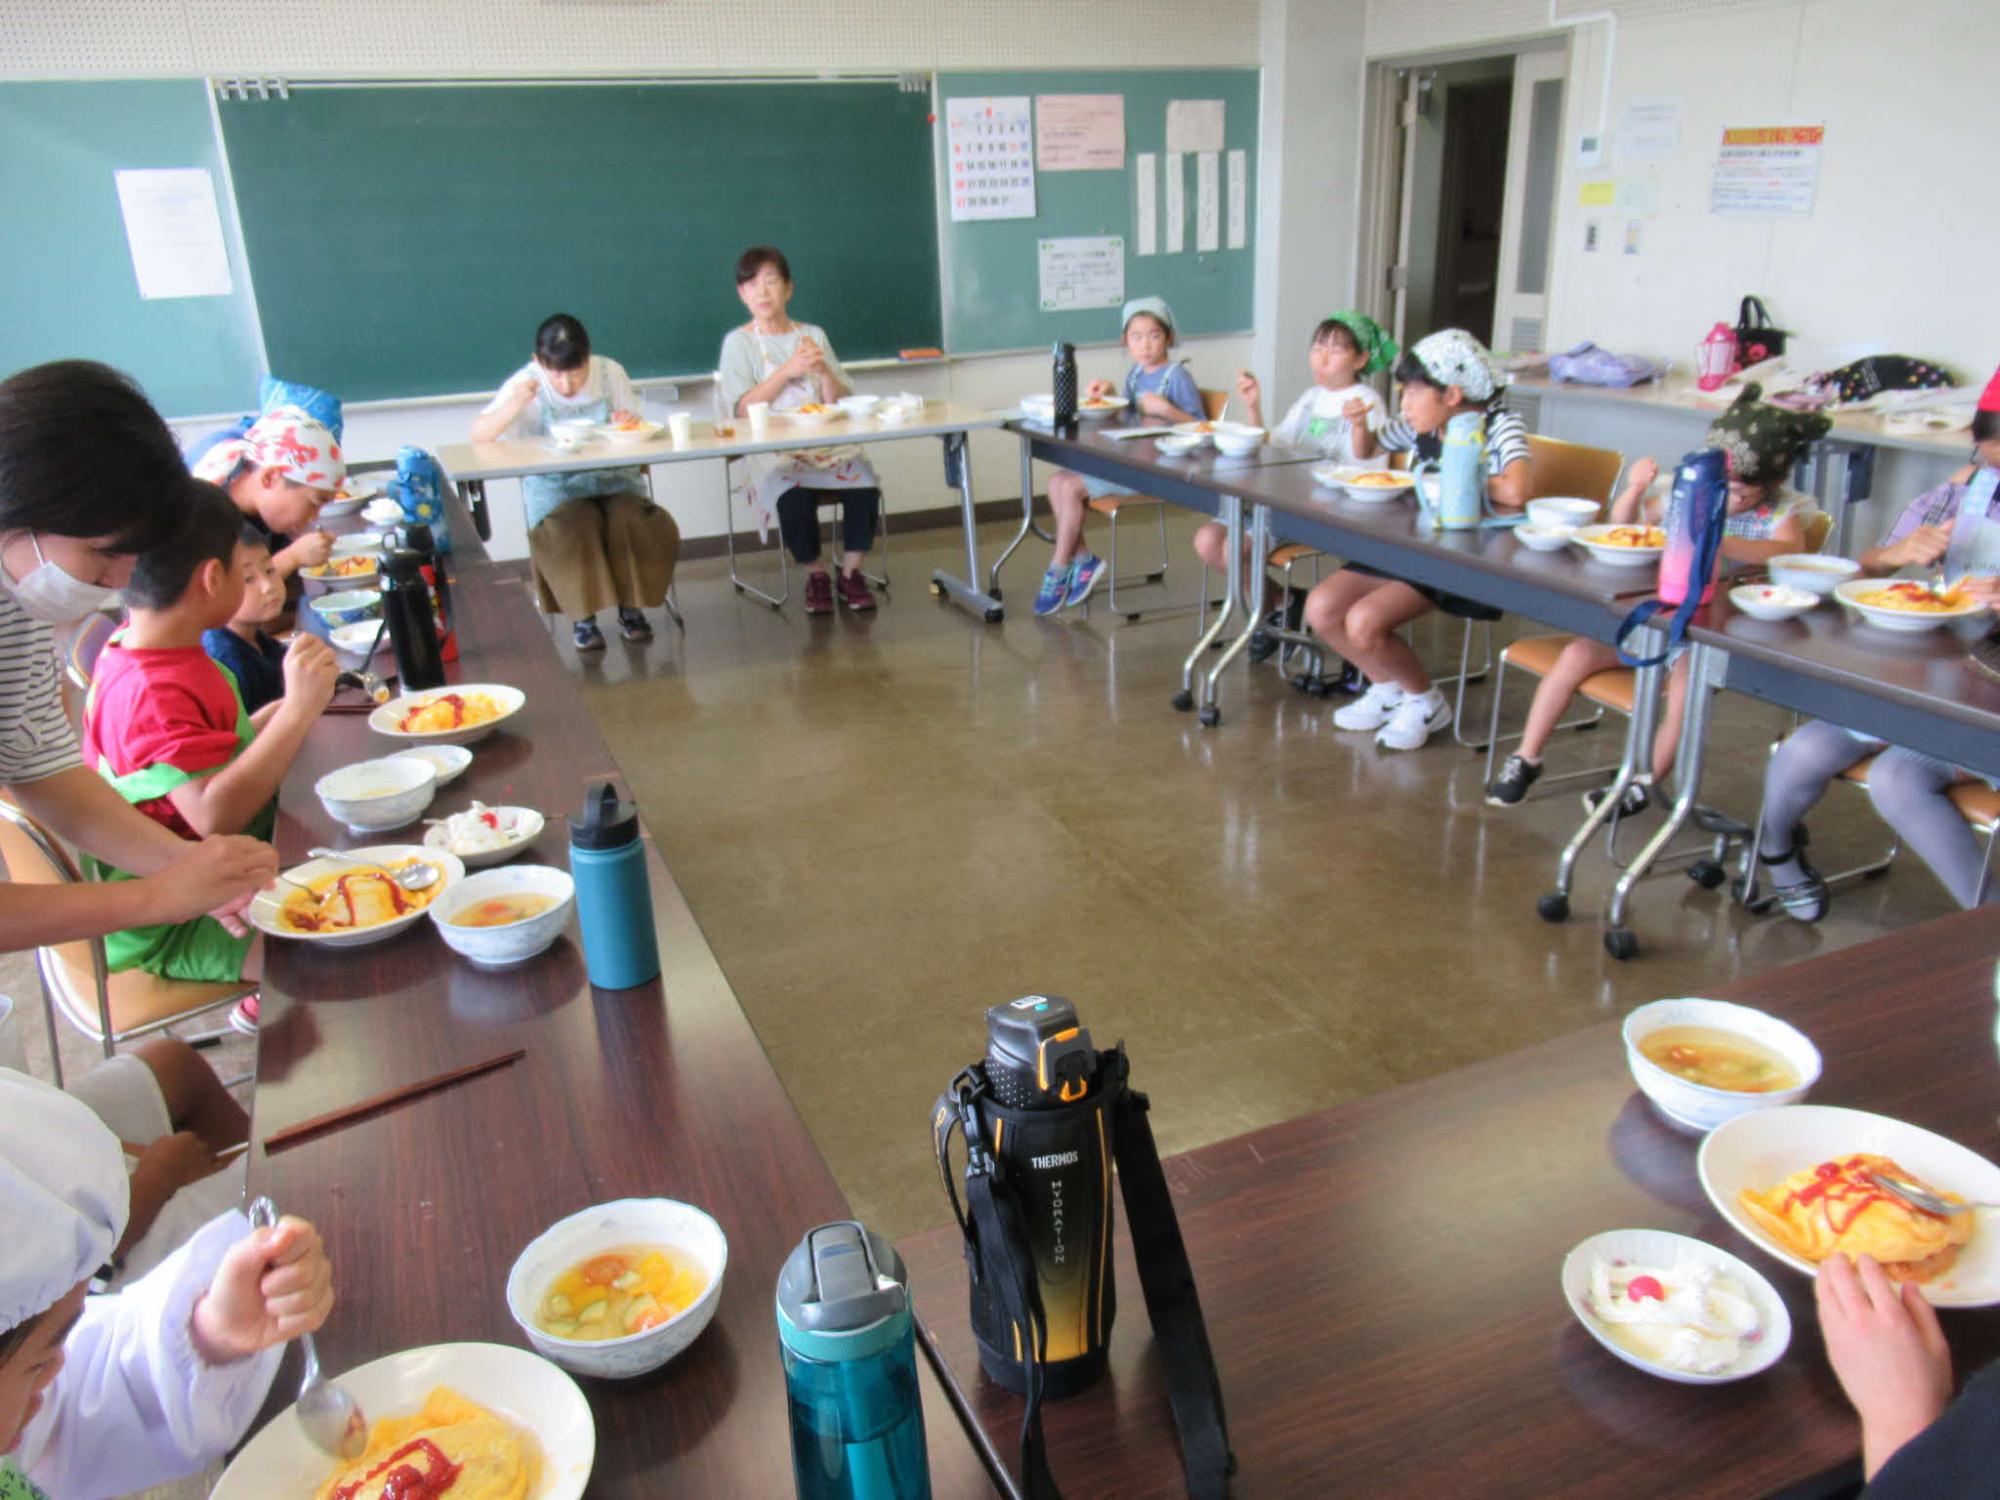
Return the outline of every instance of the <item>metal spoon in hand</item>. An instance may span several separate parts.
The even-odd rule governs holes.
[[[421,860],[411,865],[390,870],[375,862],[357,858],[341,851],[329,848],[313,848],[308,851],[310,857],[330,859],[385,875],[403,889],[414,892],[424,890],[436,883],[441,873],[436,866]]]
[[[1946,1199],[1918,1185],[1899,1178],[1869,1171],[1867,1177],[1879,1187],[1919,1209],[1937,1215],[1964,1213],[1983,1208],[2000,1208],[2000,1204],[1974,1201],[1970,1202],[1958,1202]]]
[[[346,1460],[357,1459],[366,1448],[367,1422],[357,1402],[343,1387],[325,1381],[320,1372],[314,1337],[308,1332],[299,1336],[304,1363],[301,1387],[294,1409],[309,1440],[323,1451]],[[250,1204],[249,1214],[253,1227],[272,1228],[278,1220],[273,1199],[261,1195]]]

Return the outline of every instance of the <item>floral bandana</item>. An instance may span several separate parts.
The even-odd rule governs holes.
[[[1330,313],[1325,321],[1341,324],[1352,334],[1366,361],[1361,373],[1366,374],[1388,369],[1400,354],[1399,345],[1383,328],[1367,315],[1356,310],[1347,309]]]
[[[195,477],[226,486],[246,464],[260,469],[275,468],[292,483],[315,489],[336,490],[345,478],[345,464],[338,442],[324,425],[297,407],[280,407],[261,416],[242,437],[218,443],[199,458],[192,469]]]
[[[1481,405],[1488,403],[1509,380],[1482,343],[1465,330],[1453,328],[1436,332],[1417,342],[1410,350],[1433,382],[1442,387],[1457,386],[1470,403]]]
[[[1156,318],[1166,328],[1170,340],[1177,335],[1177,327],[1172,311],[1164,299],[1156,296],[1146,296],[1131,299],[1124,304],[1121,319],[1121,336],[1134,317],[1143,314]]]
[[[1795,412],[1763,402],[1761,385],[1752,381],[1744,386],[1742,394],[1712,423],[1705,438],[1708,445],[1722,449],[1729,459],[1731,477],[1753,484],[1782,482],[1811,445],[1831,430],[1831,418],[1822,412]]]

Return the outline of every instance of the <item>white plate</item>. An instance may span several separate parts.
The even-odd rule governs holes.
[[[1531,550],[1548,552],[1561,550],[1569,544],[1574,529],[1563,526],[1546,526],[1528,522],[1514,528],[1514,535],[1523,545]]]
[[[441,789],[462,774],[473,761],[473,752],[463,746],[443,744],[424,744],[392,752],[387,758],[407,757],[424,759],[433,765],[437,771],[436,785]]]
[[[1820,596],[1807,590],[1791,590],[1782,585],[1764,584],[1739,585],[1730,590],[1730,599],[1740,612],[1754,619],[1769,621],[1780,621],[1795,618],[1810,611],[1818,604]],[[1798,596],[1789,601],[1773,596],[1785,593]]]
[[[831,411],[814,413],[795,409],[782,412],[772,412],[773,417],[781,417],[796,427],[805,428],[818,428],[828,424],[842,414],[836,409]]]
[[[1702,1186],[1715,1207],[1739,1232],[1773,1257],[1811,1276],[1818,1267],[1777,1245],[1741,1208],[1737,1197],[1744,1188],[1763,1190],[1806,1167],[1859,1152],[1887,1156],[1931,1185],[1969,1199],[2000,1202],[2000,1168],[1966,1147],[1920,1127],[1864,1111],[1820,1105],[1794,1105],[1742,1115],[1715,1128],[1701,1145],[1697,1165]],[[1972,1237],[1949,1272],[1919,1288],[1933,1305],[1975,1307],[2000,1304],[2000,1225],[1988,1214],[1978,1215]]]
[[[1833,591],[1833,597],[1860,615],[1870,624],[1887,631],[1902,633],[1920,633],[1936,629],[1958,620],[1986,613],[1988,606],[1974,603],[1949,612],[1920,612],[1872,605],[1855,596],[1868,594],[1887,587],[1893,580],[1855,578],[1841,583]]]
[[[636,445],[652,438],[662,430],[661,424],[643,420],[629,430],[614,423],[607,422],[599,425],[597,430],[602,437],[616,445]]]
[[[1106,419],[1128,408],[1130,404],[1125,398],[1115,397],[1098,398],[1102,405],[1090,405],[1087,398],[1079,399],[1077,415],[1079,419],[1089,421]]]
[[[1631,523],[1599,523],[1579,528],[1573,533],[1571,540],[1591,554],[1593,558],[1612,566],[1634,568],[1656,565],[1665,547],[1651,547],[1607,545],[1599,540],[1605,533]]]
[[[1562,1265],[1561,1282],[1571,1310],[1587,1332],[1618,1359],[1657,1377],[1682,1384],[1707,1385],[1729,1383],[1761,1373],[1783,1356],[1791,1338],[1791,1320],[1786,1306],[1764,1275],[1731,1254],[1699,1240],[1666,1231],[1623,1228],[1591,1236],[1569,1252]],[[1713,1266],[1737,1280],[1759,1313],[1763,1337],[1743,1349],[1737,1361],[1723,1371],[1707,1374],[1679,1370],[1647,1359],[1617,1343],[1590,1310],[1587,1300],[1592,1267],[1597,1260],[1670,1268],[1681,1261]]]
[[[363,495],[351,495],[345,498],[332,499],[324,503],[318,510],[318,516],[323,519],[341,519],[363,509],[373,497],[372,493]]]
[[[300,933],[284,925],[279,913],[284,897],[293,889],[280,881],[258,893],[245,910],[245,919],[260,931],[283,940],[327,947],[357,947],[379,942],[412,925],[424,915],[431,902],[375,926],[355,930],[320,933]],[[464,877],[464,865],[457,857],[444,851],[408,844],[385,844],[356,847],[342,852],[347,857],[339,860],[315,858],[281,872],[291,879],[307,885],[319,877],[355,870],[356,862],[381,864],[419,858],[444,872],[428,893],[434,901],[451,883]]]
[[[1341,491],[1347,498],[1364,503],[1376,504],[1400,500],[1414,487],[1415,477],[1409,474],[1365,465],[1341,465],[1322,463],[1313,467],[1311,474],[1317,483]],[[1354,482],[1361,474],[1374,472],[1387,473],[1399,482],[1394,485],[1358,485]]]
[[[535,1500],[579,1500],[587,1485],[595,1457],[595,1428],[588,1405],[573,1379],[547,1359],[516,1347],[477,1343],[439,1344],[387,1356],[337,1376],[372,1421],[418,1411],[432,1387],[443,1385],[531,1431],[539,1441],[544,1459],[543,1482]],[[289,1409],[267,1424],[241,1451],[222,1476],[209,1500],[308,1500],[333,1472],[336,1462],[312,1445]]]
[[[1155,439],[1155,446],[1158,451],[1169,456],[1185,456],[1197,451],[1208,442],[1207,436],[1167,433]]]
[[[373,710],[367,719],[370,728],[389,737],[412,743],[437,744],[470,744],[481,740],[518,712],[525,703],[525,694],[519,689],[506,685],[473,683],[455,685],[402,695]],[[465,695],[479,693],[493,698],[502,710],[497,717],[474,725],[426,733],[409,732],[397,727],[399,720],[413,707],[450,693]]]
[[[445,830],[441,823],[434,823],[424,834],[425,847],[455,853],[467,869],[485,868],[509,860],[527,849],[544,830],[545,822],[542,814],[531,808],[508,806],[492,806],[485,810],[495,815],[501,832],[508,836],[509,842],[501,848],[469,852],[450,850],[444,841]]]

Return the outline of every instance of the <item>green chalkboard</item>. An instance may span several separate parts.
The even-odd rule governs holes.
[[[220,113],[272,366],[357,401],[492,389],[527,357],[536,325],[556,310],[582,318],[598,347],[639,377],[710,371],[725,331],[746,316],[734,293],[733,262],[744,247],[771,242],[789,255],[797,288],[793,312],[826,328],[844,361],[942,341],[928,96],[883,81],[805,83],[461,84],[294,87],[287,99],[224,101]]]
[[[939,222],[944,242],[945,344],[952,354],[1028,349],[1059,339],[1078,341],[1116,340],[1119,330],[1117,309],[1043,312],[1040,305],[1038,245],[1043,238],[1122,235],[1127,296],[1150,294],[1166,297],[1185,333],[1241,332],[1252,327],[1260,80],[1257,69],[1230,69],[950,72],[938,75],[939,116],[935,126]],[[1036,172],[1037,215],[1031,219],[952,222],[945,101],[954,98],[1116,93],[1125,98],[1126,164],[1122,171]],[[1153,152],[1158,158],[1159,251],[1165,252],[1165,155],[1167,102],[1179,99],[1224,100],[1226,148],[1247,152],[1247,242],[1243,249],[1227,249],[1227,172],[1221,169],[1223,248],[1211,253],[1195,253],[1196,162],[1185,158],[1186,249],[1180,254],[1139,255],[1136,237],[1136,153]]]
[[[0,264],[0,374],[57,358],[95,358],[133,373],[165,415],[179,417],[235,412],[253,406],[263,365],[254,306],[227,208],[228,197],[205,84],[199,80],[0,83],[0,215],[4,215],[4,264]],[[127,241],[114,174],[121,169],[208,169],[213,179],[231,260],[233,289],[228,295],[142,300]]]

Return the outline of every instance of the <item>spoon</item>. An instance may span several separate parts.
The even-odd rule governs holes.
[[[1981,1202],[1954,1202],[1905,1180],[1869,1171],[1868,1176],[1876,1185],[1921,1210],[1938,1215],[1946,1215],[1971,1212],[1976,1209],[2000,1207],[2000,1204]]]
[[[363,860],[330,848],[312,848],[308,852],[311,857],[331,859],[386,876],[403,889],[414,892],[424,890],[436,883],[441,874],[437,867],[424,860],[392,871],[374,862]]]
[[[339,1385],[327,1383],[321,1376],[313,1334],[307,1333],[299,1335],[304,1364],[300,1391],[294,1409],[309,1440],[325,1452],[348,1461],[359,1457],[367,1445],[367,1423],[361,1409],[349,1392]],[[271,1197],[261,1195],[250,1204],[249,1214],[253,1227],[266,1228],[276,1225],[277,1213]]]

